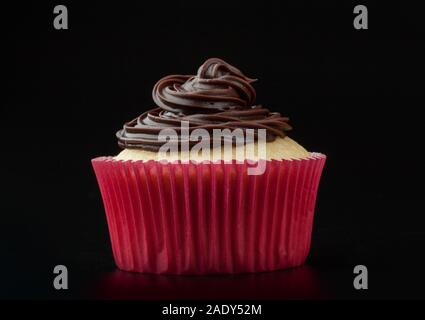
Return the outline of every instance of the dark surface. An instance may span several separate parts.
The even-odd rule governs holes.
[[[425,221],[423,213],[423,160],[419,155],[423,145],[423,119],[420,114],[424,104],[424,24],[420,10],[404,2],[385,5],[369,4],[369,30],[355,31],[352,26],[354,3],[329,2],[312,5],[297,1],[283,5],[280,1],[252,4],[214,2],[212,8],[205,4],[182,1],[156,7],[133,3],[109,4],[100,1],[82,5],[68,4],[70,31],[53,30],[53,4],[29,4],[7,10],[10,20],[4,42],[10,53],[11,73],[1,111],[3,142],[2,189],[0,247],[1,253],[0,297],[11,298],[139,298],[146,299],[203,298],[424,298],[424,269]],[[223,58],[250,76],[261,79],[256,85],[259,103],[290,117],[295,131],[290,135],[311,151],[320,151],[328,156],[318,198],[311,252],[306,266],[288,271],[250,275],[210,277],[182,277],[127,274],[115,270],[101,200],[90,161],[93,157],[118,153],[114,134],[124,122],[152,107],[151,90],[156,81],[166,74],[195,72],[200,63],[212,56]],[[69,292],[57,292],[52,288],[53,266],[64,263],[69,269]],[[353,266],[363,264],[369,267],[369,291],[353,290]]]

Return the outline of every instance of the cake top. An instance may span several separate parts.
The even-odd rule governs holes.
[[[120,147],[130,149],[140,149],[156,151],[166,142],[158,138],[163,129],[174,129],[178,134],[177,144],[182,143],[184,139],[188,140],[190,147],[198,142],[192,141],[182,134],[182,122],[187,123],[189,135],[197,129],[203,129],[212,133],[214,129],[241,129],[245,132],[249,129],[265,129],[267,142],[273,141],[278,137],[285,137],[287,131],[292,129],[288,123],[289,119],[267,109],[256,103],[256,91],[251,84],[257,80],[246,77],[241,71],[222,60],[217,58],[211,58],[204,62],[199,68],[196,75],[172,75],[162,78],[155,84],[152,94],[156,107],[142,114],[138,117],[125,124],[123,128],[117,132],[118,143]]]

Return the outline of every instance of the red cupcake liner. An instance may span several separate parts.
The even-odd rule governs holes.
[[[123,270],[150,273],[189,274],[236,273],[268,271],[302,265],[309,252],[316,196],[321,174],[326,158],[323,154],[312,153],[310,158],[301,160],[269,160],[263,175],[247,175],[248,163],[227,162],[207,163],[166,163],[155,161],[119,161],[109,157],[96,158],[92,161],[104,203],[114,258],[118,267]]]

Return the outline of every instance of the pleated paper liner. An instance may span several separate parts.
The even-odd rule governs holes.
[[[302,160],[269,160],[263,175],[247,175],[248,163],[164,163],[156,161],[118,161],[110,157],[97,158],[92,161],[104,203],[113,252],[117,266],[123,270],[150,273],[188,274],[238,273],[267,271],[297,266],[304,262],[309,251],[317,189],[326,157],[322,154],[312,153],[310,158]]]

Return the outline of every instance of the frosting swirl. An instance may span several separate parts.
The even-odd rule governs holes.
[[[260,105],[255,105],[256,92],[251,84],[257,80],[246,77],[241,71],[218,58],[210,58],[198,70],[196,75],[172,75],[164,77],[155,84],[152,94],[157,107],[146,112],[124,125],[123,129],[119,130],[116,134],[119,146],[123,148],[136,148],[157,151],[165,142],[159,140],[158,135],[162,129],[168,128],[173,129],[179,134],[181,133],[181,121],[187,121],[189,126],[189,134],[196,129],[204,129],[211,133],[216,129],[232,129],[241,128],[245,133],[245,129],[266,129],[266,135],[267,141],[273,141],[277,136],[284,137],[287,131],[292,129],[288,123],[289,119],[276,112],[271,112]],[[189,141],[190,146],[198,141]]]

